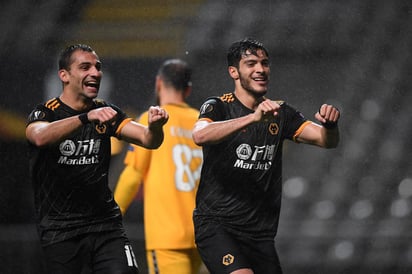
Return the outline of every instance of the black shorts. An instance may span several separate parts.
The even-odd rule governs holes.
[[[43,248],[46,256],[47,262],[48,273],[59,274],[98,274],[120,273],[123,274],[134,274],[138,273],[138,268],[132,248],[123,231],[112,231],[86,234],[68,240],[47,246]]]
[[[215,223],[200,221],[195,216],[195,238],[198,249],[203,261],[207,267],[211,274],[219,274],[230,273],[236,270],[244,268],[252,269],[255,274],[281,274],[282,271],[276,250],[274,240],[258,240],[245,237],[240,237],[226,230],[220,225]]]

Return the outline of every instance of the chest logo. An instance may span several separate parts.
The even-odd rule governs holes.
[[[242,160],[246,160],[250,158],[252,154],[252,148],[247,144],[240,144],[236,150],[237,157]]]
[[[66,140],[60,144],[59,148],[62,155],[66,156],[70,156],[74,154],[76,150],[76,146],[74,142],[70,140]]]
[[[106,124],[96,124],[95,128],[96,130],[99,134],[103,134],[106,133],[107,129],[107,128]]]
[[[269,127],[268,129],[271,135],[277,135],[279,131],[279,127],[277,123],[270,123]]]

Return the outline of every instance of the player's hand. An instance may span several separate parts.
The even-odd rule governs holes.
[[[152,106],[149,108],[148,115],[148,122],[149,128],[157,127],[156,128],[162,127],[165,123],[166,124],[169,118],[169,115],[166,110],[158,106]]]
[[[315,115],[315,117],[323,126],[328,127],[335,127],[340,117],[340,111],[335,107],[333,105],[323,104],[319,109],[319,110]]]
[[[266,99],[260,103],[254,113],[254,117],[256,122],[262,121],[266,121],[272,119],[273,117],[278,115],[278,112],[281,107],[277,102],[267,99]]]
[[[95,109],[94,109],[88,112],[87,116],[89,121],[92,121],[97,122],[101,124],[108,122],[110,123],[112,121],[116,118],[117,114],[117,113],[113,108],[109,107],[103,107]]]

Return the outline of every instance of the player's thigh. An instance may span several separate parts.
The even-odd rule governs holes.
[[[249,252],[252,265],[252,270],[253,268],[255,274],[263,274],[267,273],[278,274],[282,274],[282,270],[277,252],[275,246],[274,240],[263,240],[245,239],[244,246],[244,250],[247,250]]]
[[[134,274],[138,273],[138,267],[134,253],[131,245],[129,241],[122,232],[111,232],[100,236],[95,245],[95,253],[93,263],[93,273],[98,274],[104,274],[108,273],[113,274]]]
[[[199,252],[204,263],[211,273],[231,273],[237,270],[244,269],[251,269],[252,264],[249,261],[247,252],[244,252],[241,242],[237,238],[220,227],[218,226],[209,229],[203,233],[196,235],[196,241]]]
[[[154,250],[148,250],[146,251],[149,274],[173,274],[177,273],[186,274],[198,273],[201,265],[201,260],[199,255],[196,249],[181,249],[175,250],[159,249]]]
[[[92,245],[90,239],[84,236],[81,236],[74,238],[47,246],[43,248],[44,254],[46,258],[47,266],[47,273],[63,274],[92,273],[92,260],[91,255]]]
[[[257,240],[238,236],[231,233],[222,227],[216,224],[205,223],[200,223],[203,227],[197,229],[196,238],[197,247],[205,264],[211,273],[232,273],[235,271],[244,271],[249,274],[251,269],[256,274],[264,274],[268,273],[275,274],[281,274],[282,272],[274,244],[274,240]]]

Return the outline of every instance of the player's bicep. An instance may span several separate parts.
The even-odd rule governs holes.
[[[211,122],[213,122],[209,119],[206,119],[205,118],[198,120],[194,125],[193,132],[196,132],[203,129]]]
[[[202,145],[210,132],[210,131],[208,128],[208,127],[212,121],[210,119],[202,118],[196,122],[192,131],[192,138],[194,142],[198,145]]]
[[[49,123],[50,122],[40,121],[36,121],[31,123],[26,127],[26,136],[27,140],[34,144],[38,143],[37,142],[37,139],[41,138],[41,134],[40,133],[45,130]]]
[[[321,132],[322,128],[321,126],[317,124],[312,122],[308,122],[301,130],[299,134],[295,138],[297,142],[309,144],[318,145],[321,143],[322,138],[322,134]]]
[[[144,142],[145,135],[147,128],[147,127],[141,124],[134,121],[129,121],[123,125],[120,131],[120,135],[121,137],[124,141],[138,145],[142,145]]]

